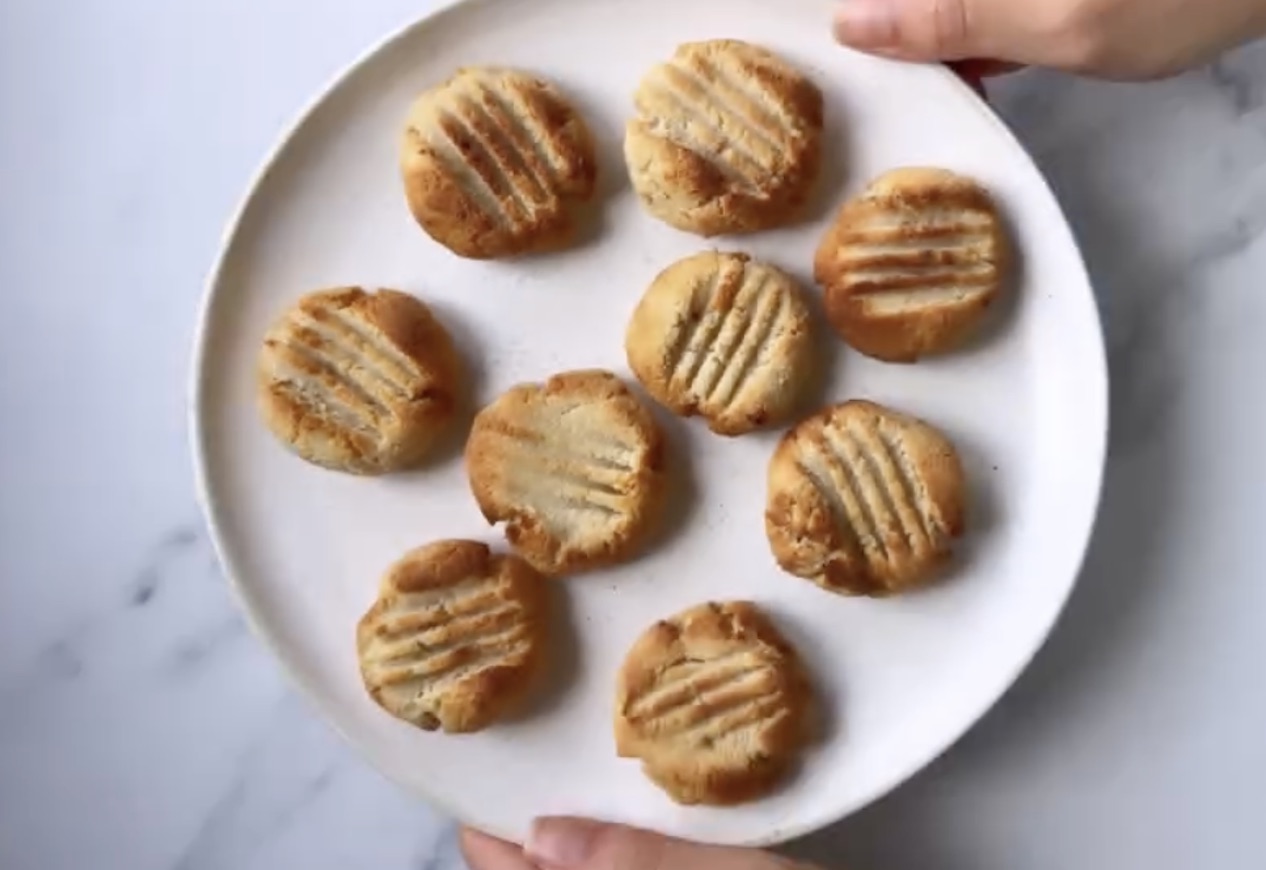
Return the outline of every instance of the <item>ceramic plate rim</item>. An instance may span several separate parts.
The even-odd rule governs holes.
[[[345,732],[319,689],[305,678],[292,649],[268,628],[243,581],[223,532],[220,517],[224,507],[213,492],[209,474],[204,413],[208,327],[225,268],[247,212],[289,144],[324,103],[376,57],[462,6],[489,0],[437,0],[431,10],[388,33],[332,76],[285,126],[250,179],[222,233],[215,260],[205,282],[198,308],[187,390],[187,422],[194,469],[196,497],[207,526],[209,538],[232,595],[252,632],[281,664],[288,680],[320,715],[320,720],[372,766],[411,796],[420,792],[374,762],[365,748]],[[1074,257],[1079,285],[1086,287],[1092,325],[1097,335],[1095,360],[1086,361],[1088,370],[1095,372],[1093,397],[1084,410],[1087,428],[1096,432],[1093,485],[1086,494],[1089,501],[1076,539],[1076,570],[1071,573],[1045,626],[1033,634],[1030,649],[1014,658],[1014,664],[990,698],[957,728],[947,729],[935,749],[922,758],[913,756],[884,780],[878,781],[853,807],[834,808],[742,843],[754,847],[770,846],[802,837],[833,824],[880,799],[932,764],[979,722],[1013,686],[1045,644],[1064,611],[1082,570],[1098,517],[1107,458],[1108,432],[1109,380],[1101,317],[1093,293],[1093,285],[1078,243],[1062,207],[1046,177],[1022,143],[982,97],[945,67],[936,65],[935,73],[951,80],[975,109],[1028,161],[1059,213],[1060,228]],[[461,823],[442,795],[428,790],[423,797],[433,808]],[[506,836],[506,832],[491,830],[492,835]]]

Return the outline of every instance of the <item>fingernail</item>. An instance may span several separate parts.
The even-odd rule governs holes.
[[[524,848],[527,857],[536,863],[561,870],[583,866],[591,857],[595,840],[602,827],[600,823],[585,820],[566,818],[543,818],[535,820]]]
[[[835,19],[835,36],[840,42],[861,48],[873,49],[896,45],[898,36],[897,16],[894,8],[888,0],[847,0],[837,11]]]

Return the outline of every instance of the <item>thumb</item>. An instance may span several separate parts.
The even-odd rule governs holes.
[[[765,851],[701,845],[623,826],[572,818],[546,818],[537,820],[525,847],[528,858],[545,870],[798,870],[810,869]]]
[[[998,29],[1003,26],[1012,6],[1025,6],[1014,0],[844,0],[835,17],[835,35],[840,42],[861,50],[910,60],[931,61],[997,56]]]

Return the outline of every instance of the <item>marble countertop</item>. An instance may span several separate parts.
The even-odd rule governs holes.
[[[195,308],[224,224],[262,157],[300,106],[365,45],[419,13],[422,2],[85,0],[69,7],[34,0],[0,3],[0,280],[8,323],[0,353],[0,867],[207,870],[289,867],[457,870],[453,827],[367,767],[300,700],[237,613],[211,552],[194,499],[184,422],[184,388]],[[882,802],[793,849],[834,866],[958,868],[1264,868],[1260,778],[1266,766],[1266,696],[1262,676],[1266,613],[1266,466],[1261,461],[1266,309],[1266,44],[1176,80],[1142,87],[1098,84],[1028,73],[993,88],[994,102],[1049,174],[1085,246],[1105,319],[1112,369],[1112,445],[1101,521],[1077,593],[1051,642],[1005,700],[940,762]]]

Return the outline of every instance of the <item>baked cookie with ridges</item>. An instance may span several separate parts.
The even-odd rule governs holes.
[[[358,624],[357,643],[361,673],[368,693],[388,712],[423,729],[459,733],[481,730],[511,710],[532,687],[544,662],[549,631],[546,581],[519,557],[493,554],[486,545],[474,541],[444,540],[411,551],[389,569],[382,581],[378,598]]]
[[[930,581],[950,556],[953,541],[964,533],[966,486],[960,459],[952,443],[929,424],[870,402],[852,401],[826,409],[789,430],[775,451],[769,468],[766,528],[773,553],[782,568],[836,593],[879,597],[899,593]]]
[[[713,431],[725,435],[740,435],[782,420],[792,411],[812,373],[813,343],[809,310],[795,281],[778,269],[739,253],[705,252],[682,260],[666,268],[651,285],[635,310],[627,331],[626,351],[630,367],[652,397],[682,416],[702,415]]]
[[[809,79],[773,52],[745,42],[724,39],[682,44],[670,60],[650,70],[635,93],[636,117],[627,124],[624,151],[633,186],[649,213],[678,229],[706,236],[755,231],[788,223],[807,199],[821,167],[823,95]]]
[[[367,475],[380,474],[408,467],[422,460],[454,416],[463,379],[459,360],[447,331],[422,301],[393,289],[368,293],[360,288],[348,287],[313,293],[300,298],[267,332],[257,363],[257,402],[266,425],[281,442],[305,460],[326,468]]]
[[[732,805],[765,796],[779,783],[810,736],[811,692],[797,655],[768,618],[755,605],[745,602],[703,604],[654,625],[635,642],[618,675],[615,723],[616,748],[621,757],[641,759],[645,773],[676,801],[683,804]]]
[[[596,187],[596,157],[592,136],[580,114],[554,85],[538,77],[512,69],[474,67],[459,70],[451,79],[419,96],[409,111],[401,146],[401,169],[408,203],[417,222],[435,240],[460,256],[479,259],[498,258],[562,248],[573,237],[573,208],[591,199]]]
[[[663,436],[649,411],[619,378],[608,372],[593,370],[557,374],[544,384],[524,384],[511,389],[478,413],[464,453],[472,490],[483,515],[491,524],[504,523],[506,537],[516,551],[544,574],[559,575],[615,563],[633,556],[650,531],[665,488]]]
[[[931,168],[905,168],[882,175],[859,196],[844,205],[820,245],[815,258],[815,279],[823,287],[828,318],[843,340],[863,353],[888,362],[913,362],[924,356],[953,350],[966,342],[1002,289],[1011,257],[1001,217],[991,196],[978,182],[947,170]]]

